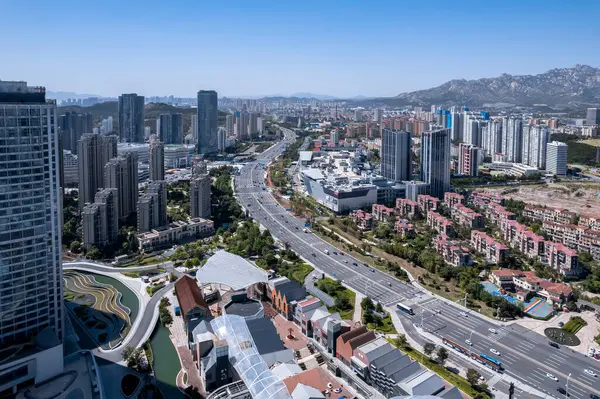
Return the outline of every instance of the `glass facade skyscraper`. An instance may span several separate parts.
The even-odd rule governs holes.
[[[217,92],[210,90],[211,91],[202,90],[197,93],[197,99],[198,139],[197,148],[198,154],[216,153],[218,149],[217,131],[218,125],[218,109]]]
[[[37,87],[28,87],[25,82],[0,82],[0,352],[5,352],[0,358],[0,394],[11,392],[17,384],[24,384],[42,381],[62,371],[63,307],[61,241],[61,202],[59,161],[60,159],[56,103],[45,101],[45,89]]]

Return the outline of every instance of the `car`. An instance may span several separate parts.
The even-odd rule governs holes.
[[[559,322],[558,325],[559,327],[563,327],[564,326],[564,322]]]
[[[497,350],[493,348],[490,348],[490,352],[491,352],[495,355],[500,356],[500,352]]]
[[[567,394],[566,390],[564,388],[560,387],[558,387],[557,390],[560,394],[569,396],[571,395]]]
[[[467,316],[466,312],[463,311],[461,312],[460,313],[461,316],[465,316],[466,317]]]
[[[335,251],[332,252],[336,255],[339,254]]]
[[[375,269],[371,269],[371,272],[374,273],[375,273]]]
[[[343,256],[345,254],[342,252],[338,253]]]
[[[487,329],[492,333],[495,334],[497,333],[496,329],[492,328]]]
[[[464,341],[466,342],[465,343],[470,346],[472,346],[473,345],[471,341],[468,339]]]
[[[585,369],[584,372],[585,373],[591,376],[596,377],[597,377],[597,375],[594,371],[589,369]]]
[[[345,261],[343,262],[347,264],[349,262],[347,260],[343,260]]]
[[[550,373],[548,373],[547,372],[546,377],[555,381],[558,381],[558,378],[552,374]]]
[[[314,253],[311,254],[313,255],[311,256],[316,257],[316,254]]]
[[[357,262],[355,262],[351,263],[355,266],[358,266]]]
[[[593,347],[590,347],[589,350],[588,355],[589,357],[593,357],[595,353],[595,351]]]
[[[593,399],[600,399],[600,396],[594,394],[590,394],[590,398]]]
[[[364,266],[368,267],[370,266],[366,263],[364,263]]]
[[[549,342],[549,345],[555,348],[559,348],[559,345],[557,343],[553,342]]]

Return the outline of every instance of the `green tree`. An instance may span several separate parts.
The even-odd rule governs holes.
[[[374,308],[374,304],[370,297],[364,297],[361,301],[361,309],[365,312],[367,312]]]
[[[425,353],[429,358],[435,349],[435,345],[433,343],[427,342],[423,347],[424,355]]]
[[[481,375],[477,370],[470,368],[467,371],[466,377],[469,383],[473,386],[477,386],[479,382]]]
[[[438,351],[437,352],[437,360],[442,366],[447,359],[449,355],[447,350],[443,347],[439,347]]]
[[[394,340],[394,344],[398,347],[404,347],[406,344],[407,346],[407,339],[405,335],[406,334],[398,334],[398,335]]]
[[[72,241],[70,245],[70,248],[71,252],[76,253],[80,253],[81,251],[81,243],[78,241]]]
[[[102,258],[102,254],[100,250],[94,245],[91,245],[89,250],[87,251],[86,256],[87,257],[90,259],[95,260],[101,259]]]

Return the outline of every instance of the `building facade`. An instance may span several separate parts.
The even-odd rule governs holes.
[[[429,194],[438,198],[442,199],[445,192],[450,190],[450,129],[441,129],[432,131],[424,132],[421,137],[421,154],[420,159],[421,163],[420,176],[420,180],[430,185]]]
[[[94,202],[96,193],[100,188],[104,188],[104,168],[107,162],[112,158],[117,156],[117,137],[112,135],[110,136],[103,136],[92,134],[83,134],[79,140],[78,145],[79,205],[82,211],[85,205]]]
[[[165,172],[164,144],[157,139],[152,140],[149,146],[149,179],[152,181],[159,181],[164,180]]]
[[[144,142],[144,122],[145,118],[144,103],[145,101],[144,96],[139,96],[134,93],[129,94],[122,94],[118,100],[119,136],[121,142],[136,143],[140,143]]]
[[[167,113],[165,114],[161,114],[157,119],[157,134],[162,142],[166,144],[183,144],[183,115],[180,113]]]
[[[198,130],[197,150],[199,154],[203,154],[214,153],[218,151],[217,144],[218,112],[217,105],[218,107],[217,92],[215,91],[211,91],[202,90],[197,93],[197,108]]]
[[[190,182],[190,214],[192,218],[209,218],[211,215],[211,178],[207,173],[194,178]]]
[[[397,131],[389,129],[384,129],[382,133],[381,158],[381,175],[385,178],[396,182],[407,181],[411,180],[412,174],[411,132]]]
[[[0,306],[0,348],[12,348],[11,355],[0,358],[0,396],[5,395],[9,397],[20,387],[36,384],[60,374],[63,369],[63,353],[64,315],[62,278],[61,227],[62,221],[59,160],[61,156],[57,123],[57,109],[55,101],[46,101],[44,88],[27,86],[26,82],[0,81],[0,209]]]
[[[567,172],[567,152],[568,146],[564,143],[556,141],[551,141],[553,142],[547,144],[547,149],[546,168],[547,172],[552,173],[558,176],[565,176]]]

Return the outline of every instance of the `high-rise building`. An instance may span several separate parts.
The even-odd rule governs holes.
[[[61,229],[62,220],[59,161],[60,156],[56,101],[46,101],[45,89],[41,87],[28,87],[26,82],[0,81],[0,347],[3,351],[0,357],[0,393],[11,397],[19,387],[39,383],[63,372],[64,309],[63,304]]]
[[[600,108],[588,108],[587,111],[586,124],[589,125],[600,125]]]
[[[87,250],[93,245],[100,248],[110,245],[116,241],[119,229],[118,194],[117,189],[113,188],[108,188],[100,190],[96,195],[94,203],[89,204],[84,207],[82,214],[83,245]]]
[[[166,183],[165,181],[156,181],[149,183],[147,191],[139,200],[137,204],[137,216],[138,232],[140,233],[147,232],[154,228],[160,227],[167,224],[166,204],[167,200]]]
[[[63,150],[69,150],[76,154],[77,154],[77,144],[82,134],[88,133],[92,133],[93,129],[93,122],[92,115],[88,113],[66,112],[65,114],[59,116],[58,121],[58,126],[62,143]]]
[[[201,156],[195,156],[192,162],[193,162],[192,167],[192,177],[198,177],[200,176],[208,173],[207,161],[203,160]]]
[[[506,161],[511,162],[520,163],[522,156],[522,118],[519,116],[512,116],[510,117],[504,117],[502,124],[502,152],[505,156]]]
[[[227,136],[232,136],[234,135],[234,131],[235,119],[234,115],[227,115],[226,118],[226,125],[225,127]]]
[[[463,141],[464,123],[464,113],[454,112],[451,117],[451,141],[459,141],[459,142]]]
[[[225,128],[221,127],[219,127],[218,132],[218,151],[220,152],[224,152],[227,147],[227,132]]]
[[[420,180],[430,185],[429,191],[432,196],[442,199],[445,192],[449,190],[450,186],[450,146],[451,142],[450,138],[451,132],[450,128],[425,132],[421,135],[420,168]]]
[[[249,114],[249,119],[248,130],[249,136],[253,139],[257,137],[258,135],[258,115],[253,112]]]
[[[113,134],[114,132],[113,116],[110,116],[104,119],[103,119],[101,123],[100,134],[105,135]]]
[[[568,146],[564,142],[553,141],[547,144],[546,171],[558,176],[562,176],[566,175],[567,169],[567,152]]]
[[[138,154],[135,152],[126,152],[117,157],[110,159],[104,169],[104,187],[109,188],[116,188],[118,191],[118,208],[120,221],[128,218],[131,214],[135,212],[138,199]]]
[[[183,144],[183,115],[180,113],[168,113],[166,114],[161,114],[157,119],[157,134],[161,141],[166,144]]]
[[[398,182],[411,180],[412,170],[411,132],[397,131],[389,129],[384,129],[382,134],[381,155],[381,175],[386,179]]]
[[[257,120],[257,127],[259,135],[263,135],[265,132],[265,118],[263,117],[258,117]]]
[[[332,130],[330,133],[330,140],[332,144],[332,145],[337,146],[339,143],[339,132],[336,130]]]
[[[362,114],[362,109],[360,108],[356,108],[354,112],[354,121],[359,122],[361,122],[363,117]]]
[[[239,118],[237,118],[236,123],[237,132],[236,133],[236,137],[240,140],[244,140],[248,139],[248,133],[249,115],[247,111],[243,110],[239,113]]]
[[[216,91],[208,91],[202,90],[197,93],[197,115],[198,121],[197,148],[199,154],[204,154],[217,152],[217,136],[218,120],[217,97]]]
[[[154,181],[160,181],[164,180],[165,171],[164,152],[164,144],[160,141],[154,136],[152,136],[151,141],[149,145],[149,180]]]
[[[479,148],[475,146],[468,144],[464,143],[460,143],[459,146],[458,168],[457,172],[464,175],[469,176],[478,176],[479,156]]]
[[[148,184],[147,190],[147,194],[154,196],[156,198],[157,208],[158,211],[155,216],[155,227],[167,225],[167,185],[166,181],[153,181]]]
[[[383,118],[383,110],[379,108],[376,108],[374,111],[373,121],[378,122],[376,123],[381,123],[381,122]]]
[[[198,143],[198,116],[196,113],[195,115],[191,115],[191,121],[190,130],[195,143]]]
[[[100,188],[104,188],[104,167],[110,159],[117,156],[117,137],[113,135],[107,136],[88,134],[83,134],[78,143],[78,157],[79,205],[82,211],[86,204],[90,204],[94,202],[96,193]]]
[[[502,120],[497,119],[487,120],[487,124],[483,127],[482,138],[482,147],[485,155],[491,156],[502,151]]]
[[[190,214],[192,218],[200,217],[201,218],[208,218],[211,214],[211,180],[210,175],[207,174],[194,178],[190,182]]]
[[[535,167],[539,169],[544,169],[545,167],[547,146],[550,138],[550,131],[545,127],[537,125],[523,125],[522,159],[521,162],[527,165]]]
[[[136,143],[140,143],[144,142],[144,121],[145,117],[144,104],[144,97],[133,93],[131,94],[123,94],[119,96],[118,105],[119,129],[119,137],[121,142]]]

